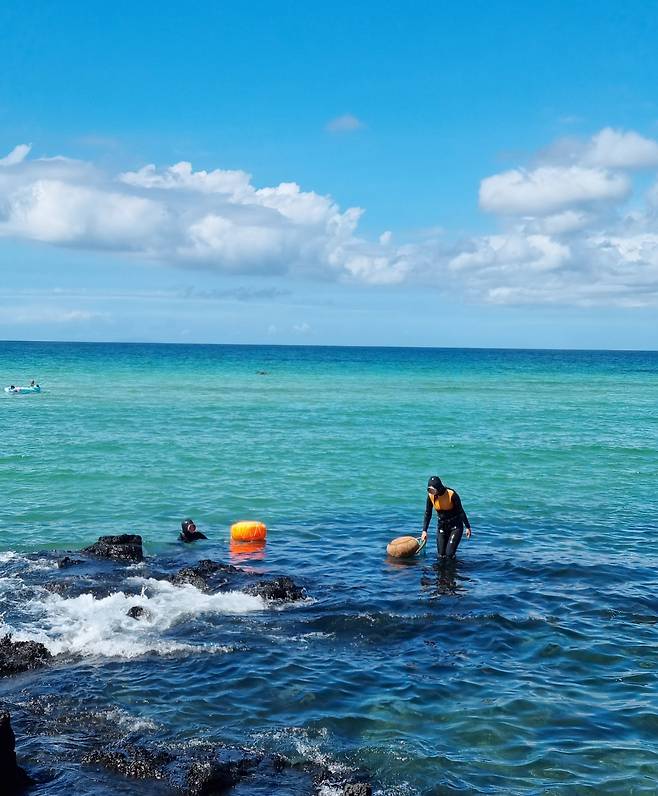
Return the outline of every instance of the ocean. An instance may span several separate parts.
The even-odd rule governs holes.
[[[165,745],[224,743],[316,763],[340,777],[359,770],[378,794],[655,794],[658,780],[658,352],[616,352],[2,342],[0,348],[1,386],[39,381],[40,395],[0,396],[0,635],[43,642],[57,658],[50,668],[0,680],[0,702],[10,707],[20,762],[42,773],[35,794],[164,794],[164,783],[105,774],[80,763],[78,751],[96,742],[102,722]],[[474,532],[453,563],[436,563],[434,519],[426,553],[408,564],[387,560],[386,543],[399,534],[420,535],[428,477],[435,473],[459,492]],[[289,576],[306,589],[307,599],[279,606],[236,589],[210,594],[157,577],[203,558],[233,564],[257,574]],[[56,551],[76,551],[105,534],[140,533],[147,563],[59,571]],[[230,550],[229,526],[239,519],[263,520],[269,528],[266,548],[250,554]],[[181,521],[190,516],[210,539],[187,546],[176,541]],[[67,729],[46,720],[55,714],[87,716]],[[47,587],[63,577],[83,578],[71,593]],[[145,622],[125,617],[134,604],[149,609]],[[254,780],[235,789],[246,796],[266,791]]]

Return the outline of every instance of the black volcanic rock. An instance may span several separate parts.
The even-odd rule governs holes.
[[[17,763],[15,749],[15,736],[11,724],[10,714],[5,711],[0,711],[0,770],[1,776],[0,791],[3,795],[18,794],[30,785],[33,781],[28,775]]]
[[[292,579],[286,576],[282,576],[271,580],[267,580],[248,587],[244,590],[249,594],[262,597],[267,600],[278,601],[295,601],[304,599],[305,595],[305,590],[297,585]]]
[[[141,535],[125,534],[113,536],[103,536],[99,538],[97,542],[81,551],[100,558],[123,562],[141,562],[143,558],[142,539]]]
[[[183,791],[191,796],[210,796],[223,793],[253,773],[263,758],[259,756],[242,754],[237,755],[224,752],[220,752],[213,760],[195,761],[186,769]]]
[[[142,606],[132,606],[128,611],[126,615],[134,619],[139,619],[144,618],[148,619],[151,615],[150,611],[146,608]]]
[[[52,661],[52,655],[44,645],[38,642],[28,641],[21,641],[13,642],[9,633],[0,639],[0,677],[12,675],[27,671],[41,668]]]
[[[181,585],[190,584],[203,591],[211,589],[217,589],[226,584],[229,580],[224,575],[234,575],[243,571],[232,565],[213,561],[209,559],[204,559],[194,566],[184,567],[172,577],[172,582],[177,585]]]

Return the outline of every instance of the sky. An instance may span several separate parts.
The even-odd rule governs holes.
[[[498,2],[218,2],[105,2],[21,3],[4,0],[0,13],[0,339],[367,345],[658,349],[658,5],[652,2]]]

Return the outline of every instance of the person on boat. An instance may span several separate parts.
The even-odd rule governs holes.
[[[32,380],[30,384],[30,387],[34,388],[40,386],[34,381],[36,380]]]
[[[454,559],[465,528],[467,539],[471,538],[471,530],[470,523],[463,508],[460,498],[456,491],[445,486],[438,476],[431,476],[428,481],[426,505],[422,533],[422,539],[427,540],[427,533],[433,510],[436,510],[438,517],[437,548],[438,557],[442,559],[449,558]]]
[[[187,543],[199,540],[204,540],[208,538],[206,535],[198,531],[194,522],[192,519],[186,519],[181,524],[181,532],[179,536],[180,540]]]

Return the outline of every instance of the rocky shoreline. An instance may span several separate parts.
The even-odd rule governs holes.
[[[164,745],[144,734],[117,734],[110,725],[91,721],[89,716],[75,715],[63,708],[39,712],[40,700],[35,700],[27,716],[27,724],[56,735],[70,733],[73,727],[88,726],[90,743],[79,750],[76,763],[86,768],[135,781],[162,783],[171,793],[189,796],[211,796],[229,793],[240,783],[252,783],[259,792],[285,791],[289,793],[318,794],[329,788],[349,796],[370,796],[372,790],[367,773],[357,771],[348,776],[338,777],[327,768],[311,761],[290,760],[283,756],[235,746],[209,745],[202,738],[182,749]],[[295,602],[306,598],[306,590],[286,575],[270,578],[221,562],[205,559],[171,573],[160,572],[157,560],[149,562],[148,576],[180,586],[191,585],[208,594],[237,589],[272,603]],[[66,570],[66,577],[49,581],[44,586],[52,592],[69,596],[89,591],[101,593],[107,588],[75,576],[90,561],[103,560],[124,564],[144,563],[142,540],[138,534],[100,537],[96,543],[76,553],[69,552],[57,559],[58,570]],[[1,792],[10,795],[26,792],[36,782],[31,773],[43,781],[43,772],[29,772],[29,763],[21,761],[28,771],[18,765],[10,713],[0,705],[0,769],[3,773]],[[42,644],[35,641],[16,641],[8,634],[0,640],[0,678],[10,677],[41,669],[60,661]],[[138,622],[149,618],[148,608],[138,605],[130,608],[126,614]]]

